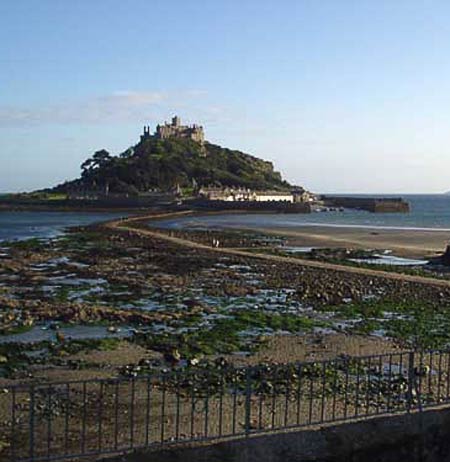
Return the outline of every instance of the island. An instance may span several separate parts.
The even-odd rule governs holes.
[[[138,142],[117,156],[113,156],[105,149],[98,150],[81,165],[81,177],[52,187],[31,193],[2,196],[0,200],[0,208],[14,207],[19,208],[30,207],[74,209],[139,209],[151,207],[180,207],[202,210],[231,210],[272,211],[296,213],[309,213],[316,210],[324,211],[345,208],[361,209],[372,212],[408,212],[409,205],[400,198],[349,198],[321,196],[308,190],[302,186],[289,184],[274,168],[273,163],[240,151],[222,147],[206,141],[204,129],[200,124],[183,125],[179,116],[174,116],[170,123],[158,124],[153,134],[149,125],[145,126]]]

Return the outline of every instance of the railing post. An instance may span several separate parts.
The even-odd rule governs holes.
[[[245,412],[245,435],[248,436],[250,432],[251,422],[251,376],[250,371],[251,373],[251,368],[247,366],[246,373],[246,377]]]
[[[15,428],[16,420],[16,413],[15,415],[16,407],[16,388],[12,387],[12,400],[11,407],[12,405],[11,412],[11,452],[12,460],[16,460],[16,443],[15,445],[16,437],[16,432]]]
[[[30,461],[34,461],[34,430],[35,420],[34,416],[35,408],[35,389],[34,385],[31,385],[30,391],[29,424],[29,445],[30,443],[29,451],[29,455]]]
[[[411,351],[408,356],[408,381],[407,386],[408,384],[407,395],[407,412],[410,413],[413,406],[413,391],[415,387],[415,381],[414,364],[415,356],[413,351]]]

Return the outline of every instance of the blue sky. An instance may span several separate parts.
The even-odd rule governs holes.
[[[163,0],[78,0],[74,2],[58,0],[3,0],[0,4],[0,191],[23,191],[47,186],[78,176],[80,163],[100,147],[116,155],[137,141],[144,122],[153,126],[176,113],[188,122],[204,124],[208,141],[245,151],[270,160],[291,181],[318,192],[440,192],[450,189],[450,34],[450,1],[312,0]]]

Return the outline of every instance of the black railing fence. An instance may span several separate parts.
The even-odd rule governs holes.
[[[261,365],[243,368],[233,368],[219,361],[214,368],[190,369],[139,377],[50,383],[31,383],[6,387],[0,395],[0,458],[17,462],[51,460],[121,452],[159,445],[242,436],[251,434],[393,413],[403,413],[445,403],[450,400],[450,352],[403,352],[394,354],[360,357],[341,357],[331,360],[280,365]]]

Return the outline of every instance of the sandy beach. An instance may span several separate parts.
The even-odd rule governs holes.
[[[446,231],[438,231],[386,229],[339,227],[319,226],[306,226],[295,229],[284,227],[258,228],[259,232],[287,236],[289,245],[312,247],[342,247],[383,250],[387,249],[391,250],[398,256],[414,258],[426,258],[442,253],[450,239],[450,233]]]

